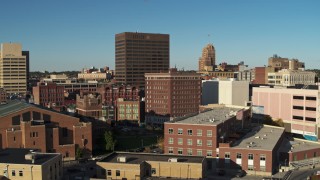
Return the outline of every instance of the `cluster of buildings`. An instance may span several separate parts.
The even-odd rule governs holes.
[[[300,161],[320,157],[320,147],[317,141],[320,137],[320,114],[319,86],[316,82],[316,73],[304,70],[305,64],[296,59],[282,58],[276,55],[269,58],[267,66],[250,68],[242,62],[233,66],[224,62],[216,64],[216,52],[212,43],[205,46],[199,59],[197,71],[187,71],[170,68],[169,34],[134,33],[126,32],[115,35],[115,71],[108,68],[87,68],[78,73],[78,78],[69,78],[64,73],[40,79],[30,87],[29,79],[29,51],[22,51],[21,45],[16,43],[5,43],[1,45],[0,58],[0,141],[0,153],[12,153],[22,154],[12,163],[29,164],[31,171],[24,172],[0,156],[0,166],[5,163],[3,175],[7,177],[17,176],[32,177],[44,176],[35,172],[45,172],[50,165],[50,173],[44,173],[48,177],[57,179],[61,177],[61,161],[76,159],[76,153],[80,148],[85,157],[91,157],[97,145],[96,138],[102,135],[112,121],[118,123],[124,122],[164,129],[164,154],[151,155],[147,154],[114,152],[97,163],[97,177],[117,179],[118,178],[135,179],[147,176],[182,178],[204,178],[207,172],[220,168],[244,169],[248,174],[253,174],[270,176],[279,170],[279,166],[299,165]],[[283,122],[283,127],[262,125],[267,117]],[[306,140],[295,139],[295,136],[303,136]],[[11,148],[24,148],[19,151]],[[44,161],[50,161],[49,165]]]

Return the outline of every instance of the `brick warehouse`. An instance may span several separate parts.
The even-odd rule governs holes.
[[[34,148],[39,149],[43,152],[48,152],[61,153],[65,159],[75,159],[75,153],[77,148],[83,148],[85,156],[91,156],[92,150],[92,127],[91,123],[81,122],[79,118],[74,117],[47,109],[42,108],[37,106],[18,101],[12,101],[5,105],[0,105],[0,148]]]

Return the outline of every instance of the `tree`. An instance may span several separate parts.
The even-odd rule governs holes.
[[[79,159],[83,157],[83,149],[79,147],[78,147],[76,151],[76,159]]]
[[[113,132],[111,131],[106,131],[104,135],[105,140],[106,144],[106,150],[109,151],[114,151],[114,147],[116,143],[116,140],[114,139]]]

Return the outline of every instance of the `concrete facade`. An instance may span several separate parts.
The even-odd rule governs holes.
[[[26,58],[28,58],[22,54],[22,48],[21,44],[15,43],[3,43],[2,45],[1,43],[0,58],[0,87],[5,88],[7,94],[20,93],[25,94],[27,90],[27,66],[28,68],[27,62]]]
[[[123,32],[125,33],[116,34],[115,37],[115,75],[117,83],[133,85],[137,85],[139,87],[144,87],[145,82],[144,73],[158,73],[162,71],[166,71],[169,67],[170,60],[169,53],[169,34],[159,34],[131,32]]]
[[[44,153],[34,152],[30,153],[28,149],[5,149],[0,151],[0,155],[6,155],[7,157],[11,157],[11,159],[5,158],[0,157],[0,167],[3,171],[0,171],[0,175],[8,178],[14,180],[37,179],[37,180],[58,179],[56,180],[62,179],[63,171],[62,158],[61,154],[48,153]],[[33,156],[34,160],[28,159],[27,156]]]
[[[132,153],[125,153],[117,152],[111,154],[101,161],[97,162],[98,168],[97,174],[99,178],[108,179],[117,179],[138,180],[143,179],[149,177],[170,178],[175,179],[199,179],[205,177],[205,172],[206,166],[204,157],[179,156],[171,155],[150,154],[138,153],[140,154]]]
[[[269,58],[268,61],[268,67],[272,67],[275,68],[275,71],[280,71],[278,70],[284,69],[297,70],[302,68],[303,70],[305,67],[305,66],[304,62],[299,62],[299,60],[297,59],[293,59],[283,58],[277,55],[273,55],[275,56]]]
[[[298,89],[284,88],[254,87],[253,90],[252,102],[253,106],[260,106],[263,110],[262,114],[269,115],[275,119],[282,119],[285,124],[286,122],[286,130],[292,133],[314,136],[318,138],[320,137],[318,127],[320,114],[319,113],[319,89]]]
[[[269,73],[268,74],[268,83],[269,85],[286,86],[294,86],[298,84],[313,85],[315,84],[315,80],[316,74],[317,73],[308,71],[294,70],[283,69],[277,72]]]

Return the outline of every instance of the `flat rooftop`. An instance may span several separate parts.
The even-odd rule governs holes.
[[[282,134],[284,133],[284,128],[272,126],[264,125],[263,126],[259,126],[255,127],[248,133],[243,137],[232,144],[232,148],[257,149],[258,150],[273,150],[280,139]]]
[[[294,152],[298,152],[303,151],[314,149],[320,149],[320,143],[318,142],[310,141],[296,138],[292,138],[288,136],[286,136],[283,140],[279,151],[282,152],[288,152],[290,151],[294,153]]]
[[[196,124],[213,125],[215,126],[222,123],[227,120],[237,115],[236,114],[236,113],[243,108],[223,107],[215,107],[212,109],[208,110],[204,112],[199,113],[192,116],[189,116],[177,118],[172,121],[165,123],[172,123],[191,124]]]
[[[120,157],[126,157],[127,162],[125,163],[130,164],[140,164],[145,161],[149,161],[168,162],[169,157],[170,158],[178,158],[178,162],[187,163],[202,163],[205,158],[206,157],[194,156],[166,155],[161,154],[141,153],[134,153],[120,152],[117,152],[113,153],[101,160],[99,161],[102,162],[115,163],[119,163],[121,162],[117,162],[117,158]]]
[[[35,152],[36,155],[36,159],[34,163],[33,164],[31,160],[26,160],[25,157],[26,154],[29,154],[31,149],[26,149],[12,148],[8,148],[6,149],[0,150],[0,163],[13,164],[32,164],[39,165],[43,164],[51,159],[56,157],[60,155],[61,154],[55,153],[41,153]]]

